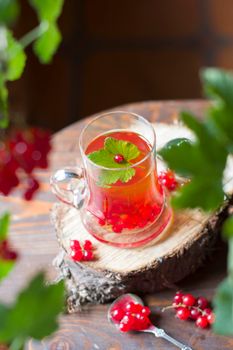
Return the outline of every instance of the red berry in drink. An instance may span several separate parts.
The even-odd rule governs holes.
[[[179,307],[176,313],[177,318],[181,319],[182,320],[187,320],[190,316],[190,310],[188,308],[184,307]]]
[[[123,155],[119,154],[117,154],[114,156],[114,160],[116,163],[120,163],[124,162],[124,158]]]
[[[190,294],[187,294],[183,296],[182,301],[183,299],[183,304],[186,306],[190,306],[190,307],[194,305],[196,301],[195,297],[194,296]]]
[[[121,233],[124,227],[122,223],[117,223],[113,225],[112,228],[113,232],[117,233]]]
[[[100,226],[104,226],[106,222],[105,221],[105,220],[100,218],[99,217],[98,222]]]
[[[206,316],[200,316],[196,321],[196,326],[200,328],[206,328],[210,325],[209,324],[208,320]]]
[[[73,250],[81,250],[81,246],[79,241],[77,240],[71,240],[70,243],[70,248]]]
[[[83,255],[83,260],[88,261],[92,260],[93,258],[93,252],[89,250],[84,250]]]
[[[114,322],[120,322],[122,320],[125,315],[124,311],[121,308],[117,307],[115,308],[111,311],[111,317]]]
[[[92,250],[93,249],[92,242],[89,240],[85,240],[83,245],[83,249],[86,250]]]
[[[82,250],[72,250],[71,254],[71,258],[75,261],[81,261],[83,258],[83,254]]]
[[[196,308],[191,308],[190,313],[190,318],[194,320],[197,320],[198,317],[201,316],[201,312]]]
[[[196,305],[203,310],[208,306],[208,302],[206,298],[202,297],[198,297],[197,302],[196,300]]]

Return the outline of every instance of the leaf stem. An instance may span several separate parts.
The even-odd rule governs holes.
[[[19,41],[23,48],[25,48],[31,44],[34,41],[38,38],[44,33],[46,32],[49,26],[48,22],[46,21],[42,21],[39,25],[29,32],[22,37]]]

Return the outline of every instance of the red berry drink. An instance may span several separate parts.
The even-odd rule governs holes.
[[[158,180],[154,156],[151,157],[151,153],[152,147],[147,140],[137,133],[129,131],[113,131],[99,136],[92,140],[86,148],[85,153],[87,156],[92,153],[103,149],[107,139],[126,141],[136,146],[139,151],[137,157],[131,160],[130,163],[134,170],[132,178],[125,182],[119,179],[114,183],[101,185],[101,176],[105,176],[102,172],[112,170],[100,170],[98,176],[88,171],[87,180],[90,194],[88,200],[86,208],[98,225],[106,230],[119,234],[125,233],[132,234],[140,230],[148,228],[154,224],[161,214],[164,204],[164,195],[163,190]],[[123,163],[124,159],[122,153],[111,156],[116,163]],[[113,173],[120,170],[114,168]]]

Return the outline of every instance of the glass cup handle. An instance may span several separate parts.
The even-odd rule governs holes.
[[[84,177],[84,169],[79,167],[65,167],[67,168],[57,170],[50,178],[50,184],[53,192],[57,197],[61,201],[65,203],[73,206],[78,209],[82,207],[87,194],[87,190],[86,183]]]

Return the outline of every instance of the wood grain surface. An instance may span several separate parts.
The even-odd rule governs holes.
[[[58,252],[58,244],[56,240],[54,229],[49,219],[49,212],[56,198],[50,193],[49,180],[51,172],[66,165],[74,165],[79,158],[79,153],[77,147],[77,142],[81,129],[89,119],[88,118],[61,131],[54,136],[53,142],[54,146],[51,156],[50,169],[46,171],[38,171],[37,175],[42,184],[41,189],[33,202],[27,202],[21,199],[20,190],[16,191],[13,195],[7,198],[2,198],[1,212],[9,209],[12,214],[12,221],[10,233],[11,240],[16,249],[20,252],[21,258],[15,269],[8,278],[3,281],[0,287],[0,300],[6,302],[12,302],[16,294],[38,270],[46,269],[49,278],[54,278],[56,273],[51,264],[52,260]],[[123,350],[146,349],[171,350],[175,348],[163,340],[156,339],[153,335],[141,334],[120,334],[113,326],[109,324],[106,317],[108,305],[93,307],[80,313],[71,315],[62,315],[60,319],[60,329],[51,337],[41,342],[29,341],[26,349],[35,350],[49,349],[56,350],[89,350],[93,349],[108,350]],[[160,308],[170,303],[176,289],[182,289],[195,295],[203,295],[210,299],[213,297],[216,286],[225,277],[226,263],[226,247],[219,241],[213,251],[212,256],[203,267],[170,290],[166,290],[144,298],[145,302],[152,308],[152,320],[160,327],[164,328],[167,332],[181,341],[188,344],[195,350],[226,350],[233,349],[233,338],[215,335],[211,330],[199,330],[190,322],[183,322],[174,318],[174,313],[170,310],[161,315]],[[179,111],[184,109],[192,111],[200,117],[207,103],[202,101],[177,102],[173,101],[170,102],[143,102],[120,107],[119,109],[131,111],[138,113],[152,121],[165,121],[177,119]]]

